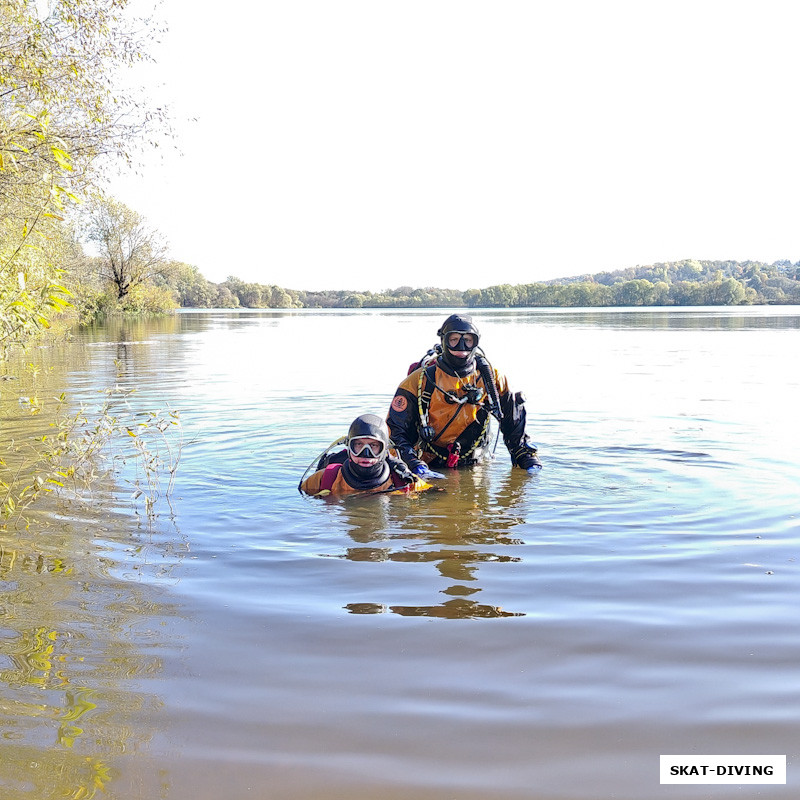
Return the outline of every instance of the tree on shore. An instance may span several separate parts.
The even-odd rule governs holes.
[[[140,286],[166,274],[171,264],[168,254],[168,247],[164,237],[137,212],[113,198],[97,197],[91,203],[88,214],[87,237],[98,249],[98,262],[101,278],[112,286],[118,302],[124,304],[130,292]]]
[[[4,359],[18,371],[16,386],[22,386],[26,359],[34,361],[28,344],[67,304],[70,293],[61,279],[81,274],[94,292],[85,254],[77,244],[68,220],[69,211],[98,183],[102,165],[110,165],[115,155],[129,161],[139,139],[147,130],[157,130],[166,117],[129,89],[117,90],[119,71],[145,58],[144,44],[156,33],[147,21],[133,19],[127,12],[128,0],[0,0],[0,362]],[[72,417],[67,415],[65,393],[49,399],[28,391],[19,397],[31,414],[48,415],[47,434],[7,441],[0,457],[0,526],[14,523],[34,499],[55,488],[94,477],[94,458],[110,440],[142,442],[103,406],[94,421],[82,410]],[[35,370],[30,378],[36,389]]]
[[[132,93],[116,91],[115,84],[119,71],[145,58],[144,41],[154,33],[151,25],[138,25],[125,11],[129,0],[52,0],[46,5],[28,0],[1,0],[0,5],[0,349],[19,343],[49,323],[51,316],[64,307],[69,293],[62,284],[62,252],[70,247],[70,232],[64,220],[67,209],[97,180],[100,162],[114,154],[128,159],[134,142],[144,131],[164,121],[164,112],[149,107]]]
[[[155,280],[156,284],[172,291],[176,304],[184,307],[203,308],[215,307],[219,299],[218,287],[201,275],[197,267],[186,263],[173,261],[168,264],[166,270]]]

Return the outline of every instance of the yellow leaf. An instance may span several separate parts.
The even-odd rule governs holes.
[[[56,147],[52,147],[51,151],[56,162],[65,170],[72,170],[72,167],[69,154],[65,151]]]

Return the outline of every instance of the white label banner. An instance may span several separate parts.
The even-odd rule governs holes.
[[[696,755],[660,755],[660,784],[786,784],[786,755]]]

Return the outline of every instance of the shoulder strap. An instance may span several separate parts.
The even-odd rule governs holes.
[[[432,397],[435,385],[436,367],[435,361],[428,365],[420,377],[419,396],[420,413],[427,413]],[[424,375],[424,386],[423,383],[423,377]]]
[[[328,465],[325,469],[322,476],[320,484],[320,491],[326,491],[330,492],[333,485],[341,469],[342,465],[338,463],[334,463]]]

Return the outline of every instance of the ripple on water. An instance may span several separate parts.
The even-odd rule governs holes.
[[[106,758],[116,777],[109,793],[212,797],[266,796],[485,800],[639,798],[651,796],[660,752],[790,752],[800,711],[797,670],[800,644],[795,616],[798,554],[796,431],[797,384],[784,376],[797,351],[796,326],[774,331],[712,324],[713,312],[701,311],[695,325],[664,310],[646,324],[604,312],[553,313],[517,310],[483,312],[482,334],[515,386],[527,391],[530,430],[546,467],[534,477],[512,469],[501,441],[492,465],[450,475],[422,497],[361,498],[331,503],[300,497],[295,488],[305,467],[363,411],[383,413],[411,358],[425,351],[443,315],[422,309],[406,314],[222,313],[182,315],[168,327],[132,328],[105,346],[75,349],[63,366],[81,397],[115,383],[134,388],[143,406],[168,400],[182,411],[185,439],[171,515],[132,517],[123,474],[97,491],[94,516],[80,504],[55,512],[34,536],[2,541],[0,663],[12,734],[26,747],[4,753],[0,784],[32,781],[30,765],[57,756],[48,775],[72,775],[92,758]],[[390,326],[413,352],[387,352],[381,326]],[[792,798],[792,784],[769,789],[771,798]],[[329,360],[314,357],[321,342],[335,341]],[[682,800],[708,798],[707,786],[681,793]],[[65,778],[62,795],[75,795],[80,785]],[[72,725],[57,746],[61,723]]]

